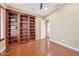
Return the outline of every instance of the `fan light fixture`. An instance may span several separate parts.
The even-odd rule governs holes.
[[[44,9],[46,12],[48,10],[46,6],[45,8],[43,3],[40,3],[40,10]]]
[[[48,10],[45,6],[44,10]]]

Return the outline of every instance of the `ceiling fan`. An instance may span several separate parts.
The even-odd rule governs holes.
[[[42,9],[47,10],[47,7],[44,6],[44,3],[40,3],[40,11]]]
[[[43,3],[40,3],[40,11],[43,7]]]

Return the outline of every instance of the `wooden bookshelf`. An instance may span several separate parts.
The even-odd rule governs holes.
[[[16,43],[16,44],[19,43],[26,42],[30,42],[30,40],[35,40],[35,16],[30,15],[18,12],[12,10],[8,10],[7,8],[6,13],[6,40],[7,46],[12,45]]]
[[[7,32],[6,34],[7,38],[7,44],[10,44],[17,43],[17,14],[10,11],[6,12],[7,14],[7,20],[6,18],[7,22],[6,20],[7,30],[6,28]]]
[[[20,40],[23,41],[28,41],[28,29],[29,31],[28,26],[28,16],[26,15],[20,15]]]
[[[35,18],[34,17],[30,17],[30,40],[34,40],[35,38]]]

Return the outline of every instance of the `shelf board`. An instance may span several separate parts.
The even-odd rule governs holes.
[[[36,39],[34,38],[29,38],[32,39]]]
[[[18,36],[9,36],[7,37],[11,37],[14,38]]]
[[[23,22],[20,23],[23,24],[27,24],[29,23]]]
[[[29,29],[21,28],[19,29],[23,30],[27,30]]]
[[[16,19],[17,16],[8,16],[9,18]]]
[[[10,46],[19,44],[17,42],[17,40],[13,40],[15,41],[11,41],[7,42],[11,45]]]
[[[29,39],[27,38],[19,38],[22,39]]]
[[[34,25],[36,23],[30,23],[30,25]]]
[[[30,35],[34,35],[36,34],[31,34],[30,32]]]
[[[18,25],[11,24],[7,24],[10,26],[16,26]]]
[[[30,31],[30,33],[34,33],[36,31]]]
[[[14,41],[18,39],[16,39],[9,39],[9,41]]]
[[[24,20],[28,20],[28,18],[22,17],[19,19]]]
[[[29,24],[33,24],[35,23],[31,23]]]
[[[36,28],[30,28],[30,30],[34,30]]]
[[[30,27],[35,27],[35,25],[30,25]]]
[[[36,35],[29,35],[34,37]]]
[[[24,36],[29,36],[27,35],[19,35],[23,37]]]
[[[13,21],[9,19],[8,23],[9,22],[18,22],[16,21],[17,20]]]
[[[23,39],[19,40],[22,42],[19,43],[27,43],[28,41],[28,39]]]
[[[29,32],[25,32],[21,31],[20,34],[24,33],[28,33]]]
[[[8,29],[12,30],[16,30],[16,27],[15,29],[9,28]]]
[[[32,37],[36,36],[34,35],[30,36]]]
[[[29,37],[31,38],[35,38],[35,36],[30,37],[32,36]]]

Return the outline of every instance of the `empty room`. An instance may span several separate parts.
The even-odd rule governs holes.
[[[79,3],[0,3],[0,56],[79,56]]]

